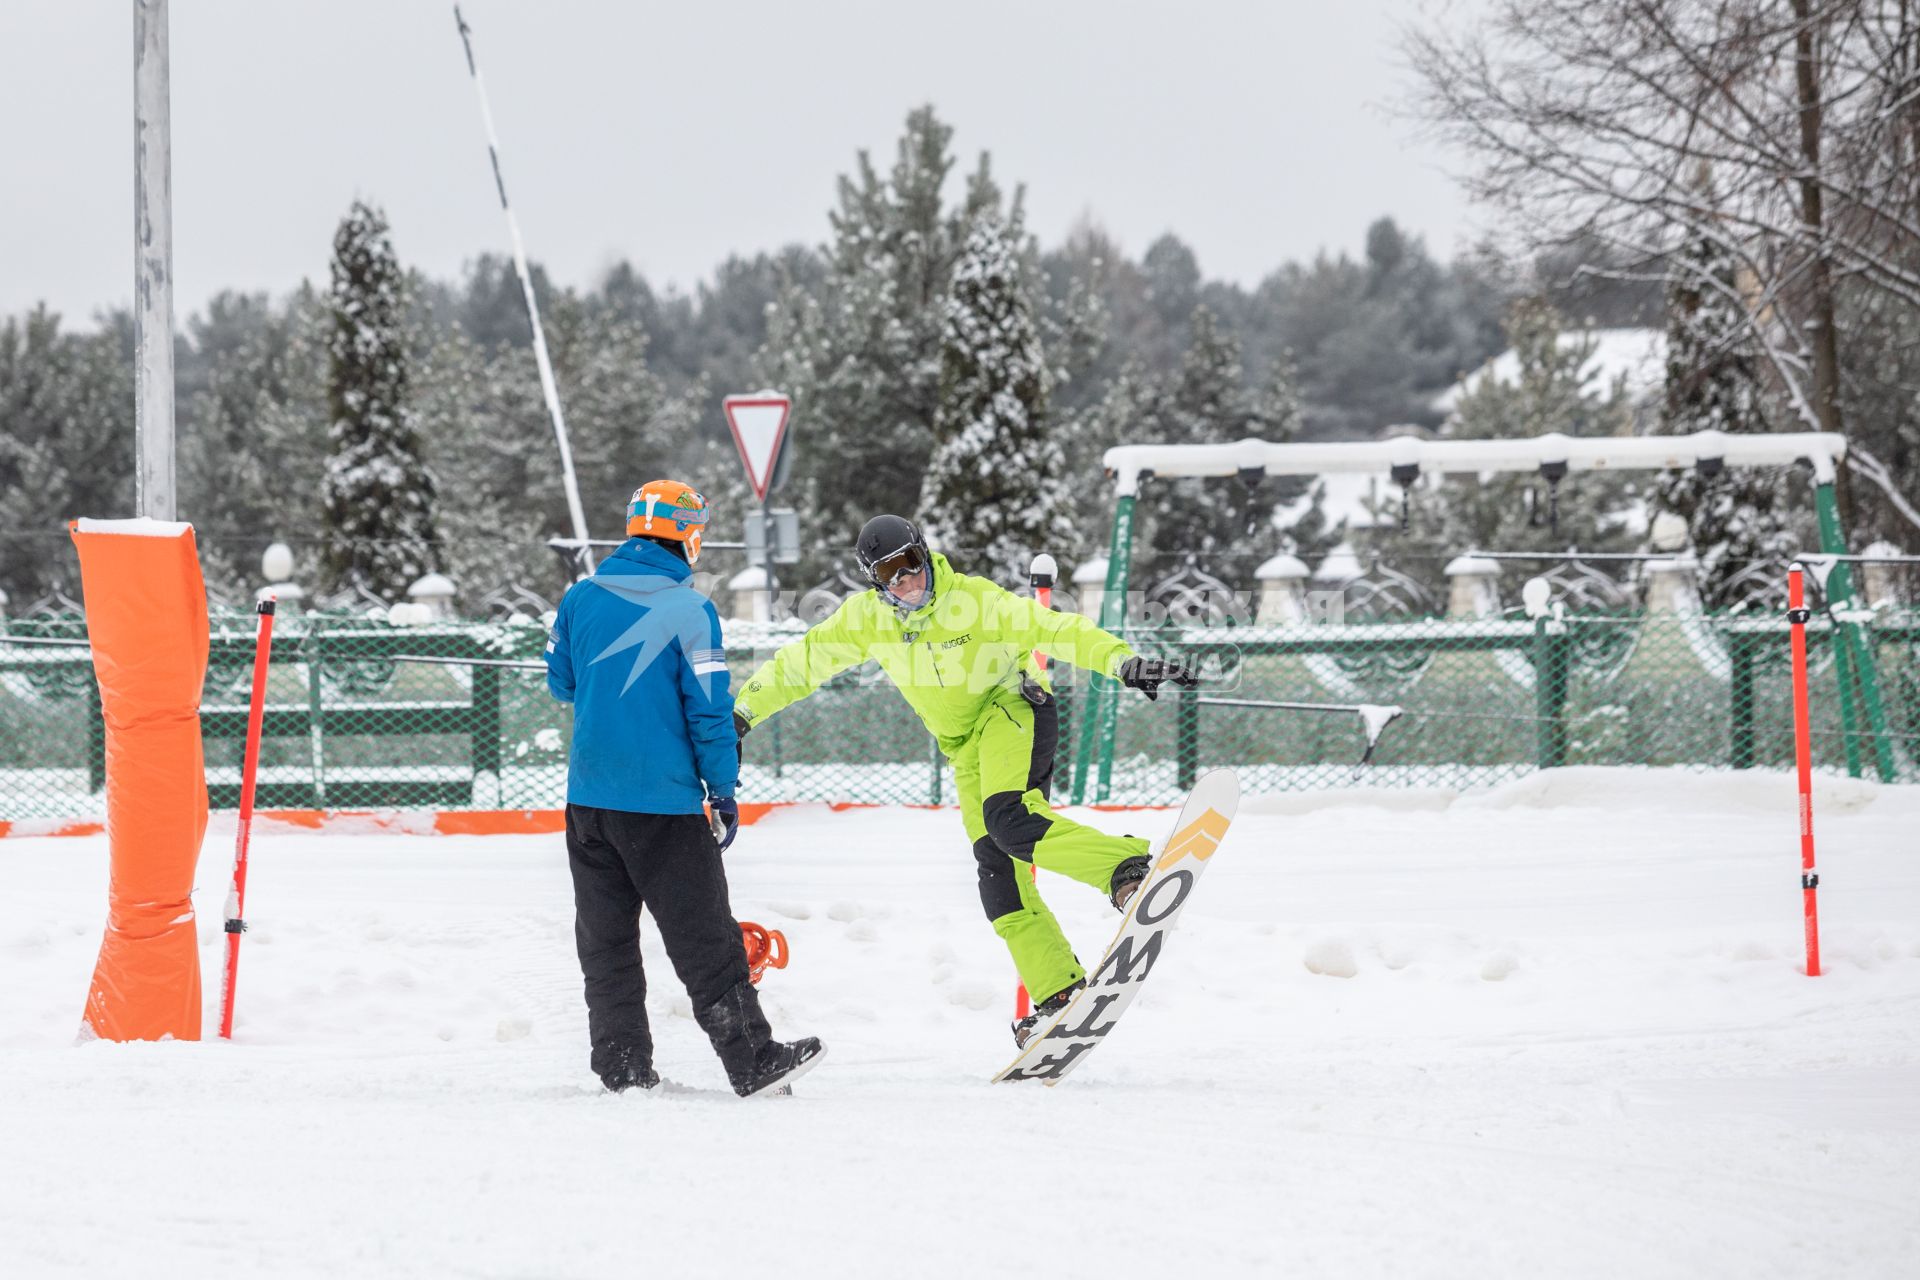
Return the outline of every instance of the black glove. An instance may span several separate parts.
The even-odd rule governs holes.
[[[744,764],[744,739],[750,731],[752,726],[751,722],[736,710],[733,714],[733,723],[736,733],[736,757],[740,763]]]
[[[710,797],[708,801],[710,823],[721,853],[728,848],[737,834],[739,821],[737,801],[732,797]]]
[[[1167,660],[1135,656],[1125,660],[1119,668],[1118,679],[1126,686],[1141,691],[1151,700],[1156,700],[1161,683],[1171,682],[1181,688],[1195,688],[1201,683],[1194,672],[1178,663]]]

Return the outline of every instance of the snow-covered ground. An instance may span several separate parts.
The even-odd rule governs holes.
[[[1009,1057],[1010,966],[978,908],[971,857],[951,811],[793,809],[746,831],[729,858],[737,914],[786,931],[794,962],[763,985],[778,1030],[822,1035],[830,1055],[790,1099],[734,1100],[653,940],[647,946],[663,1090],[605,1096],[590,1078],[560,838],[256,834],[236,1042],[73,1046],[105,906],[104,838],[0,840],[7,906],[0,947],[0,1275],[890,1276],[1081,1275],[1914,1277],[1920,1270],[1920,791],[1823,780],[1818,801],[1826,976],[1802,975],[1794,797],[1786,777],[1575,771],[1539,775],[1481,795],[1382,792],[1250,800],[1144,994],[1101,1052],[1057,1089],[985,1082]],[[199,902],[208,1000],[214,1000],[230,828],[216,824],[201,862]],[[1090,960],[1114,922],[1092,891],[1043,877],[1051,901]],[[1100,813],[1096,823],[1158,835],[1169,815]]]

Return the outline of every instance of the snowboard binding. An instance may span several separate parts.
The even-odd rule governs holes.
[[[768,929],[756,923],[743,921],[739,925],[748,963],[750,981],[757,986],[767,968],[782,969],[787,967],[789,956],[787,941],[783,933],[776,929]]]

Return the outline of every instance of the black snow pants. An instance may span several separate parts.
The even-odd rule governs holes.
[[[704,815],[652,815],[568,804],[566,834],[576,907],[576,941],[588,1009],[592,1070],[612,1089],[638,1082],[651,1068],[653,1046],[645,1006],[646,986],[639,945],[639,914],[643,904],[653,917],[669,959],[692,1002],[696,1018],[731,1072],[771,1037],[751,983],[739,925],[731,913],[722,857]]]

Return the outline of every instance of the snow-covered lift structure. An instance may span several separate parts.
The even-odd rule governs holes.
[[[1099,624],[1116,633],[1125,623],[1135,504],[1143,483],[1154,478],[1312,476],[1336,473],[1380,474],[1405,487],[1423,475],[1509,473],[1540,474],[1554,484],[1572,472],[1654,471],[1694,467],[1711,474],[1723,467],[1811,466],[1822,553],[1843,558],[1847,552],[1834,493],[1835,470],[1847,452],[1846,438],[1832,433],[1733,434],[1709,431],[1679,436],[1571,437],[1558,433],[1523,438],[1437,441],[1406,437],[1370,442],[1279,443],[1253,439],[1214,445],[1123,445],[1107,450],[1103,465],[1115,484],[1116,506]],[[1827,601],[1837,620],[1835,654],[1850,773],[1861,772],[1853,694],[1855,672],[1871,730],[1878,772],[1888,782],[1897,776],[1870,648],[1846,608],[1853,596],[1847,561],[1835,560],[1826,584]],[[1077,750],[1073,802],[1085,802],[1095,750],[1100,754],[1096,801],[1109,795],[1118,688],[1110,679],[1094,680]]]

